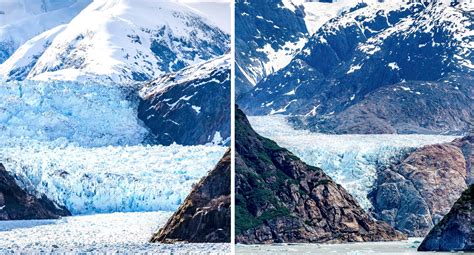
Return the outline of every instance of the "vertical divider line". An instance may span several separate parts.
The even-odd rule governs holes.
[[[235,254],[235,53],[236,55],[235,48],[235,0],[230,0],[230,4],[231,32],[231,103],[231,165],[231,254]]]

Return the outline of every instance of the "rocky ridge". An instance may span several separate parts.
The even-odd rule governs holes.
[[[305,242],[332,243],[366,241],[378,241],[401,240],[407,237],[395,230],[386,223],[375,220],[361,208],[355,200],[344,188],[337,184],[319,168],[307,165],[289,151],[280,147],[274,142],[257,134],[252,128],[242,110],[236,109],[236,238],[237,243],[298,243]]]
[[[11,174],[7,172],[4,166],[0,163],[0,220],[20,220],[43,219],[56,219],[65,216],[70,216],[71,214],[66,208],[56,204],[44,195],[37,197],[29,194],[21,188],[20,188]]]
[[[231,162],[230,151],[229,149],[213,170],[196,185],[180,207],[160,230],[151,238],[151,242],[161,242],[165,243],[184,242],[191,242],[195,243],[208,242],[230,242],[231,215],[230,206],[230,166]]]
[[[467,136],[449,143],[424,146],[414,151],[402,160],[387,167],[382,167],[377,170],[377,180],[369,196],[373,206],[372,211],[377,219],[387,222],[397,229],[411,236],[425,236],[433,226],[437,224],[449,211],[463,191],[467,189],[473,173],[473,161],[472,150],[474,142],[474,136]]]

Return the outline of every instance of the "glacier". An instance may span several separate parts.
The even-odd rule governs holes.
[[[0,139],[5,140],[20,139],[29,139],[41,141],[55,141],[59,144],[70,143],[85,147],[94,147],[110,145],[136,145],[142,142],[147,133],[146,129],[138,122],[136,106],[139,104],[127,99],[131,92],[125,88],[115,85],[117,84],[95,83],[63,82],[57,81],[39,82],[26,80],[22,82],[0,82]]]
[[[375,181],[377,168],[385,166],[402,158],[417,148],[431,144],[450,142],[459,137],[443,135],[395,135],[391,134],[371,135],[331,135],[311,132],[307,130],[296,130],[288,122],[288,116],[282,115],[268,115],[266,116],[248,116],[249,121],[256,132],[273,140],[299,157],[308,164],[319,167],[323,170],[338,183],[342,185],[350,194],[354,196],[361,206],[367,210],[371,208],[371,204],[367,196]]]
[[[146,145],[144,140],[148,132],[137,116],[138,92],[116,84],[51,81],[46,82],[25,80],[21,82],[0,82],[0,161],[16,178],[19,185],[33,194],[44,194],[50,199],[61,205],[66,206],[74,215],[98,213],[163,210],[168,211],[175,210],[188,194],[194,183],[211,170],[222,156],[226,148],[210,144],[199,146],[183,146],[174,144],[170,146]]]
[[[146,146],[142,145],[128,146],[113,146],[93,147],[89,148],[66,144],[59,146],[55,143],[30,140],[24,140],[20,142],[4,141],[0,142],[0,162],[4,164],[5,168],[15,176],[19,185],[33,194],[44,194],[53,201],[68,208],[73,215],[116,212],[157,211],[175,211],[191,190],[193,184],[199,181],[208,171],[212,169],[223,155],[227,148],[219,146],[183,146],[179,145],[163,146]]]

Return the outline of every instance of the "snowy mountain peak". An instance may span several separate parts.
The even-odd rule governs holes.
[[[152,82],[146,84],[144,88],[140,91],[140,95],[142,98],[146,98],[163,90],[170,86],[186,83],[200,79],[204,79],[212,76],[215,72],[226,71],[230,70],[231,62],[231,57],[230,53],[228,53],[205,62],[191,66],[185,68],[177,72],[167,74],[160,77]]]
[[[134,1],[128,0],[110,0],[106,1],[94,1],[70,22],[65,28],[46,43],[42,39],[38,43],[44,46],[34,46],[39,50],[28,55],[35,55],[25,66],[24,59],[27,55],[21,54],[24,50],[12,56],[7,66],[0,67],[0,72],[8,80],[21,80],[26,78],[36,80],[93,80],[125,83],[148,80],[168,72],[176,71],[186,66],[223,54],[229,47],[229,36],[217,27],[210,25],[208,20],[202,17],[186,5],[175,2],[169,2],[145,0]]]

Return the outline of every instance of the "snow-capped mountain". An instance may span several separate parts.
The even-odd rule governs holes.
[[[0,73],[8,80],[21,80],[25,79],[40,80],[72,80],[76,81],[91,80],[106,82],[130,83],[136,81],[146,81],[168,72],[176,71],[186,66],[200,62],[222,54],[229,49],[229,35],[198,14],[195,10],[183,4],[176,2],[144,0],[108,0],[106,1],[94,1],[64,27],[57,27],[34,38],[19,49],[0,67]]]
[[[235,10],[236,60],[236,94],[237,96],[249,90],[263,78],[288,64],[297,50],[303,46],[308,37],[304,17],[304,12],[302,7],[285,0],[252,1],[250,0],[237,0],[235,4]]]
[[[88,5],[93,0],[66,0],[62,1],[52,0],[0,0],[0,64],[10,57],[20,46],[28,40],[41,33],[62,24],[66,24]]]
[[[461,133],[466,131],[473,111],[472,97],[473,47],[473,6],[467,2],[452,5],[450,1],[439,1],[425,5],[418,3],[408,4],[396,1],[387,3],[361,3],[329,21],[316,32],[288,66],[261,81],[255,88],[240,100],[239,104],[251,114],[273,114],[277,113],[306,116],[305,123],[299,123],[316,131],[346,133]],[[358,108],[357,115],[347,114],[342,117],[342,113],[354,107]],[[365,107],[362,102],[366,105],[374,105],[378,107]]]
[[[174,73],[169,73],[146,85],[140,92],[141,101],[138,110],[138,116],[152,132],[151,142],[167,145],[174,143],[189,145],[213,143],[218,144],[227,144],[230,138],[230,113],[231,55],[228,53],[224,55],[203,63],[191,66]]]
[[[236,1],[236,93],[237,97],[253,88],[259,81],[289,64],[294,55],[299,52],[311,36],[325,23],[356,4],[358,0],[341,0],[333,3],[329,1],[279,0],[251,1]],[[377,0],[368,0],[369,3]]]

